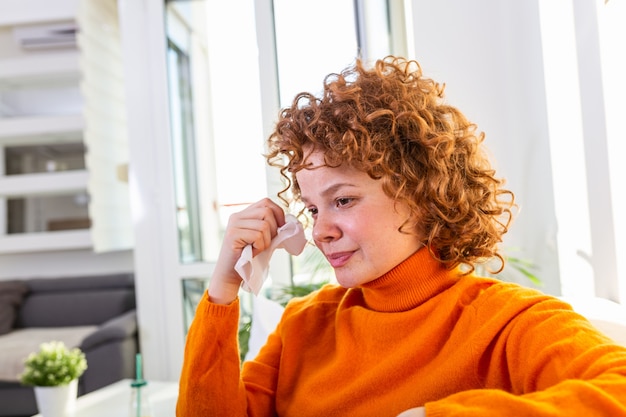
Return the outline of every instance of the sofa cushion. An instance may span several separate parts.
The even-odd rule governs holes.
[[[24,283],[20,281],[0,281],[0,335],[10,332],[14,325],[15,320],[17,316],[17,312],[19,307],[22,302],[24,296],[28,291],[28,286]]]
[[[16,322],[16,327],[20,328],[37,327],[55,327],[63,325],[71,326],[98,325],[132,308],[131,301],[134,301],[134,294],[121,290],[85,291],[66,292],[64,293],[31,293],[24,301]]]
[[[23,372],[23,367],[24,361],[30,353],[38,351],[41,344],[55,340],[64,342],[69,348],[78,347],[85,337],[97,330],[97,326],[80,326],[78,327],[46,328],[32,328],[15,330],[5,335],[0,336],[0,345],[2,348],[2,353],[0,356],[0,380],[7,381],[19,381],[19,375]]]
[[[29,294],[24,300],[18,314],[15,324],[15,328],[71,326],[99,325],[130,310],[135,309],[135,301],[134,282],[132,274],[111,275],[82,277],[30,279],[25,281],[29,287]]]
[[[132,310],[106,322],[100,326],[97,330],[86,337],[82,342],[80,346],[83,350],[93,349],[99,345],[112,342],[113,341],[120,341],[125,339],[134,337],[137,333],[138,328],[137,323],[137,315],[136,310]]]

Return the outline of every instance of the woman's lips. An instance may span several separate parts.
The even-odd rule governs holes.
[[[339,253],[326,254],[327,259],[333,268],[337,268],[341,267],[347,263],[351,257],[353,253],[354,252],[337,252]]]

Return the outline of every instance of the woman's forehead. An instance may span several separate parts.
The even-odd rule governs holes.
[[[305,147],[304,151],[303,166],[310,168],[317,168],[325,165],[325,153],[321,150],[310,146],[306,148]]]

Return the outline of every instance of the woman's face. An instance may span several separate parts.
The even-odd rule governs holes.
[[[301,192],[302,200],[314,219],[313,239],[334,269],[339,284],[347,288],[354,287],[374,280],[393,268],[418,250],[422,245],[418,236],[399,231],[400,227],[409,216],[409,208],[403,203],[396,203],[383,192],[381,182],[373,179],[363,172],[343,165],[335,168],[324,166],[323,153],[313,152],[306,159],[313,165],[308,169],[300,170],[296,175]]]

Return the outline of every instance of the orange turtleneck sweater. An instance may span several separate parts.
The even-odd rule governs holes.
[[[626,416],[626,348],[617,346],[559,300],[516,285],[447,270],[431,258],[426,250],[420,251],[378,279],[358,288],[350,289],[329,285],[305,298],[293,300],[287,307],[278,326],[254,360],[246,362],[240,372],[237,338],[239,309],[238,300],[227,306],[213,304],[203,297],[187,337],[177,410],[177,417],[236,416],[342,416],[393,417],[407,409],[425,405],[427,417],[446,416]]]

